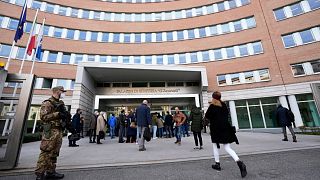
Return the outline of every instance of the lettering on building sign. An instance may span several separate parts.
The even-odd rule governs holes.
[[[168,93],[177,93],[181,90],[179,88],[177,89],[166,89],[163,88],[159,89],[120,89],[116,90],[116,93],[119,94],[151,94]]]

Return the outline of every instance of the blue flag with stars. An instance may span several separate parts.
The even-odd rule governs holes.
[[[21,40],[21,38],[23,34],[24,25],[26,21],[26,16],[27,10],[26,1],[23,7],[21,15],[19,21],[15,35],[14,40],[16,43],[20,38]]]

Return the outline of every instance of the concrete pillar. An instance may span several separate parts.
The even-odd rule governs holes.
[[[304,125],[303,122],[299,109],[295,95],[289,95],[288,98],[289,103],[291,108],[291,110],[293,113],[295,117],[295,121],[296,127],[302,126]]]
[[[289,109],[289,107],[287,101],[286,96],[280,96],[279,99],[280,104],[284,107]]]
[[[240,129],[239,128],[237,117],[236,109],[235,105],[235,101],[229,101],[230,115],[231,115],[232,125],[235,126],[236,130]]]

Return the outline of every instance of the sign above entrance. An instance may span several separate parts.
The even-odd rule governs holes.
[[[116,94],[159,94],[166,93],[164,94],[171,93],[179,93],[181,89],[180,88],[174,89],[158,88],[160,89],[118,89],[116,90]]]
[[[148,95],[175,94],[199,94],[200,90],[199,87],[156,87],[152,88],[148,87],[150,88],[97,88],[97,94],[110,95]]]

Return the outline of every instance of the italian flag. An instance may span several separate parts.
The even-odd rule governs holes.
[[[30,57],[32,53],[32,51],[35,47],[36,43],[35,30],[35,28],[33,28],[31,40],[30,38],[30,42],[27,49],[27,53]]]

